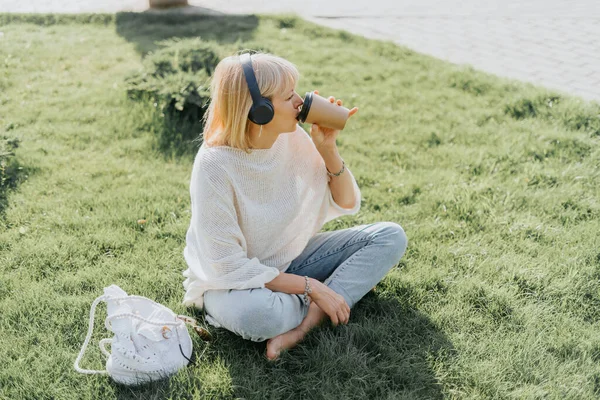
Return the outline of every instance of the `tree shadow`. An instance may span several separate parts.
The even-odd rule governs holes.
[[[141,13],[133,12],[120,12],[116,14],[116,33],[134,44],[137,51],[143,56],[157,47],[157,42],[172,38],[185,38],[200,37],[206,40],[213,40],[223,44],[250,40],[259,22],[258,18],[254,15],[247,15],[223,14],[216,11],[200,7],[193,7],[192,6],[166,10],[149,10]]]
[[[154,111],[152,129],[154,131],[156,140],[152,147],[166,160],[183,158],[192,159],[202,144],[203,116],[206,111],[207,105],[203,107],[188,106],[181,111],[174,110],[173,107],[163,112]]]
[[[142,57],[159,47],[158,42],[176,38],[194,38],[199,37],[203,40],[216,42],[226,46],[231,46],[231,53],[237,50],[235,44],[251,40],[254,32],[260,22],[256,15],[243,15],[225,14],[206,8],[189,6],[165,10],[150,10],[141,13],[131,12],[116,13],[116,30],[119,35],[133,44]],[[201,146],[200,134],[203,129],[202,117],[206,107],[199,108],[194,106],[180,111],[175,110],[166,112],[156,111],[151,124],[157,140],[154,149],[166,159],[186,157],[193,157]]]
[[[210,329],[216,340],[200,362],[223,360],[229,371],[235,398],[309,398],[314,399],[345,398],[418,398],[439,399],[443,398],[442,388],[432,368],[433,363],[454,357],[455,351],[452,344],[426,315],[395,298],[388,298],[369,293],[354,307],[350,325],[333,328],[326,324],[312,331],[300,345],[281,356],[280,361],[270,362],[265,357],[266,342],[258,343],[251,342],[223,329]]]
[[[17,188],[19,184],[35,173],[39,172],[39,168],[22,165],[19,160],[12,155],[10,158],[0,157],[0,219],[5,219],[7,206],[8,208],[8,201],[9,193]]]

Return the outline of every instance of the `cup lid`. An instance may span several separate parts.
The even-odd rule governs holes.
[[[297,119],[301,122],[305,122],[306,119],[310,110],[313,98],[313,92],[306,92],[302,107],[300,112],[297,117]]]

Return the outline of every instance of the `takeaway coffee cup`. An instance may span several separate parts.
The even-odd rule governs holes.
[[[324,127],[339,130],[343,130],[349,117],[349,109],[331,102],[327,99],[312,92],[307,92],[300,112],[297,117],[300,122],[314,124]]]

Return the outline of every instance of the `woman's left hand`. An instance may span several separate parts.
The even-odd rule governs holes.
[[[335,149],[336,145],[336,139],[340,131],[334,129],[322,127],[316,124],[312,124],[310,134],[315,146],[319,152]],[[343,103],[341,99],[336,99],[331,95],[328,100],[332,103],[336,102],[338,106],[342,106]],[[349,111],[349,117],[353,115],[359,110],[356,106]],[[318,89],[313,92],[318,95]]]

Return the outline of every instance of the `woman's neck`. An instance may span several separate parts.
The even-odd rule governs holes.
[[[269,130],[262,126],[257,125],[253,124],[250,129],[249,133],[251,146],[252,149],[270,149],[278,138],[279,133],[270,132]]]

